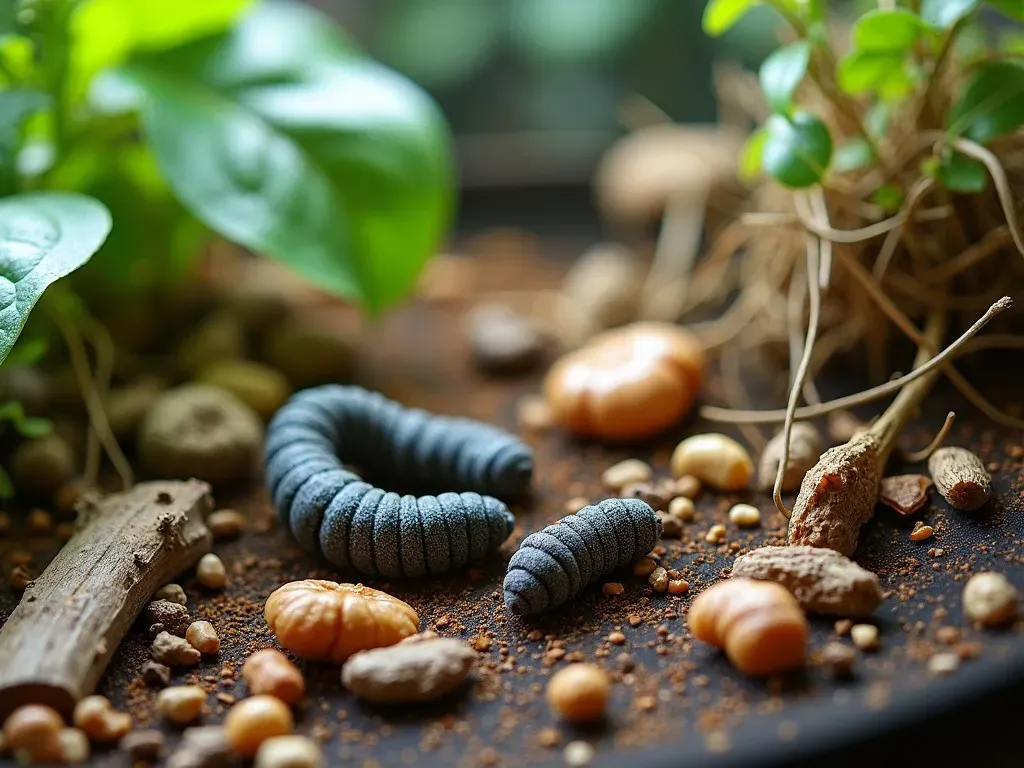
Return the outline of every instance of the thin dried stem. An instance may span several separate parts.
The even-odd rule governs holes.
[[[941,446],[948,434],[955,421],[955,412],[950,411],[947,415],[943,425],[930,443],[923,449],[916,452],[905,454],[905,458],[908,462],[915,463],[926,460],[936,450]]]
[[[803,384],[806,378],[820,322],[821,298],[821,288],[818,278],[820,267],[821,241],[816,238],[808,237],[806,245],[807,268],[806,273],[809,301],[808,327],[802,355],[790,389],[789,397],[783,429],[782,450],[773,488],[773,499],[778,510],[789,520],[790,512],[782,498],[781,492],[783,481],[789,458],[789,446],[794,418]]]
[[[903,226],[890,231],[883,242],[872,271],[874,276],[877,280],[882,280],[884,276],[900,242],[903,231]],[[926,178],[921,178],[913,186],[902,208],[902,212],[905,218],[905,222],[910,220],[918,204],[934,185],[933,180]]]
[[[933,369],[944,365],[975,335],[995,316],[1009,308],[1012,304],[1010,297],[1003,297],[989,308],[987,312],[956,340],[927,362],[905,375],[869,389],[820,404],[796,409],[793,418],[800,420],[816,418],[838,410],[851,408],[871,402],[896,392]],[[701,416],[711,421],[731,423],[770,424],[784,422],[789,409],[740,411],[705,405],[700,412]]]
[[[1019,252],[1024,256],[1024,235],[1021,231],[1017,218],[1013,196],[1009,181],[1004,168],[994,153],[976,142],[962,138],[958,138],[952,143],[953,147],[959,151],[983,163],[992,177],[1013,240]]]

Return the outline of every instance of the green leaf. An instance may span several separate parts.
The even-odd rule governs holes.
[[[914,14],[905,10],[879,10],[875,9],[861,16],[854,25],[852,31],[852,39],[854,48],[861,51],[897,51],[904,52],[911,48],[920,37],[924,30],[921,20]]]
[[[904,194],[900,188],[892,184],[883,184],[876,189],[870,197],[871,202],[880,207],[886,212],[891,214],[899,210],[904,200]]]
[[[855,51],[842,59],[839,63],[837,71],[837,83],[844,92],[851,94],[858,94],[878,90],[894,77],[894,73],[901,71],[905,63],[905,55],[901,52],[883,52]]]
[[[25,89],[0,90],[0,196],[11,194],[17,189],[17,154],[22,142],[22,134],[25,123],[33,115],[47,106],[49,101],[46,95],[38,91]]]
[[[1002,13],[1015,20],[1024,22],[1024,3],[1019,0],[989,0],[990,4]]]
[[[709,0],[703,15],[703,29],[709,36],[716,37],[722,35],[737,23],[753,6],[760,4],[760,0]]]
[[[511,18],[504,23],[515,49],[538,61],[574,61],[599,59],[613,54],[629,42],[655,9],[657,4],[651,0],[572,0],[518,0],[512,5]],[[462,17],[467,14],[467,4],[462,1],[445,3],[433,0],[426,7],[436,14],[439,9],[449,7]],[[442,57],[446,54],[436,47],[431,54],[436,57]],[[459,46],[444,45],[439,48],[466,47],[466,41],[461,41]],[[447,40],[451,40],[451,28],[449,24]],[[477,4],[483,8],[490,4]]]
[[[771,109],[776,112],[785,112],[789,110],[793,94],[805,76],[810,61],[812,50],[811,44],[807,41],[800,41],[778,49],[767,58],[762,65],[759,74],[760,84]]]
[[[922,0],[920,8],[920,17],[929,26],[942,30],[948,29],[961,19],[975,10],[980,6],[982,0]]]
[[[951,135],[961,135],[982,143],[1015,130],[1024,124],[1024,67],[1008,62],[992,62],[979,67],[965,89],[960,99],[952,108],[947,120]]]
[[[42,437],[52,431],[53,424],[49,419],[27,416],[21,403],[16,401],[6,401],[0,405],[0,422],[7,421],[11,422],[22,437],[31,438]]]
[[[979,162],[958,152],[951,152],[946,156],[931,163],[928,168],[929,174],[949,190],[964,194],[976,194],[981,192],[988,186],[989,178],[988,173],[984,166]]]
[[[84,0],[76,8],[71,20],[71,90],[76,95],[81,95],[94,75],[104,69],[119,65],[135,51],[159,50],[173,47],[226,30],[254,0]]]
[[[126,72],[147,94],[142,114],[144,134],[177,198],[201,221],[229,239],[283,261],[326,290],[359,301],[374,315],[403,297],[443,236],[450,216],[453,187],[449,135],[437,106],[418,87],[381,65],[354,55],[348,42],[316,11],[297,5],[265,3],[248,15],[226,36],[200,41],[179,49],[139,58]]]
[[[103,205],[83,195],[51,192],[41,192],[10,197],[0,200],[0,320],[0,363],[9,354],[36,302],[49,285],[84,264],[104,241],[111,228],[110,215]]]
[[[828,169],[832,155],[832,139],[826,126],[817,116],[800,110],[790,118],[780,115],[772,115],[765,124],[767,136],[763,150],[762,161],[765,172],[785,186],[793,188],[804,188],[819,183]]]
[[[16,0],[0,0],[0,37],[17,32],[17,21],[16,4]]]
[[[747,138],[741,150],[738,165],[738,173],[741,180],[747,183],[754,181],[762,174],[762,159],[764,146],[767,139],[767,131],[761,126]]]
[[[864,139],[854,138],[836,149],[832,165],[837,172],[848,172],[870,165],[874,159],[870,145]]]

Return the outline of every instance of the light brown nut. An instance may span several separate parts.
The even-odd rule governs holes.
[[[876,575],[831,549],[802,546],[768,546],[756,549],[736,559],[733,566],[732,576],[777,582],[791,592],[804,610],[816,613],[850,616],[870,614],[882,601],[882,592]]]
[[[749,485],[753,472],[753,463],[746,449],[733,439],[719,433],[706,433],[692,436],[681,441],[674,450],[671,459],[672,472],[677,478],[691,474],[703,483],[724,491],[741,490]]]
[[[649,482],[653,476],[653,471],[649,464],[639,459],[626,459],[610,466],[601,474],[601,482],[610,489],[618,490],[635,483]]]
[[[238,537],[247,529],[247,518],[241,513],[235,510],[226,509],[213,512],[206,518],[206,524],[215,540],[226,540]]]
[[[164,600],[184,606],[187,604],[187,596],[183,589],[179,584],[173,583],[169,583],[157,590],[153,597],[153,601]]]
[[[12,752],[24,751],[34,763],[58,763],[62,756],[60,734],[64,727],[61,717],[55,710],[43,705],[29,704],[20,707],[12,712],[3,723],[3,739],[7,749]]]
[[[214,655],[218,653],[220,649],[220,639],[213,626],[209,621],[197,621],[190,624],[186,632],[185,637],[186,641],[202,654],[207,655]]]
[[[63,728],[57,736],[60,743],[61,763],[68,765],[77,765],[85,763],[90,758],[90,748],[89,739],[84,732],[76,728]]]
[[[957,509],[969,511],[977,509],[986,503],[991,495],[991,478],[979,457],[966,449],[959,447],[948,446],[937,449],[928,460],[928,468],[937,490],[950,505]]]
[[[879,632],[876,626],[869,624],[854,624],[851,628],[851,638],[855,646],[859,649],[863,651],[869,652],[877,650],[879,646]]]
[[[452,638],[435,638],[412,643],[403,642],[395,646],[361,652],[351,657],[342,669],[342,682],[357,695],[370,701],[388,703],[431,701],[455,689],[467,678],[477,654],[464,641]]]
[[[787,464],[783,475],[782,490],[786,492],[798,489],[806,472],[817,462],[822,450],[822,442],[818,430],[809,422],[797,422],[792,426]],[[774,485],[784,446],[784,431],[780,431],[767,444],[760,459],[758,467],[758,487],[762,490],[771,490]]]
[[[258,651],[247,658],[242,669],[242,677],[251,693],[272,695],[291,705],[295,704],[304,696],[305,684],[301,671],[289,661],[285,655],[276,649],[269,648]]]
[[[758,508],[750,504],[740,503],[731,507],[728,514],[730,522],[741,528],[750,528],[759,526],[761,523],[761,514]]]

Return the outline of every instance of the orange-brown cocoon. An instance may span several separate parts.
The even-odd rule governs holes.
[[[723,649],[732,664],[744,674],[757,677],[771,676],[803,665],[809,632],[809,627],[803,612],[793,595],[779,584],[744,578],[732,578],[712,586],[695,599],[689,612],[688,625],[696,638]]]

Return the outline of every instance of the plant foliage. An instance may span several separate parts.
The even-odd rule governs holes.
[[[325,290],[357,302],[373,315],[400,301],[443,236],[451,214],[453,191],[450,140],[444,119],[431,99],[412,83],[363,55],[327,17],[307,7],[292,3],[219,0],[0,0],[0,285],[6,310],[0,320],[0,360],[10,351],[33,305],[47,285],[97,256],[80,284],[109,293],[165,288],[185,275],[205,239],[215,234],[285,263]]]

